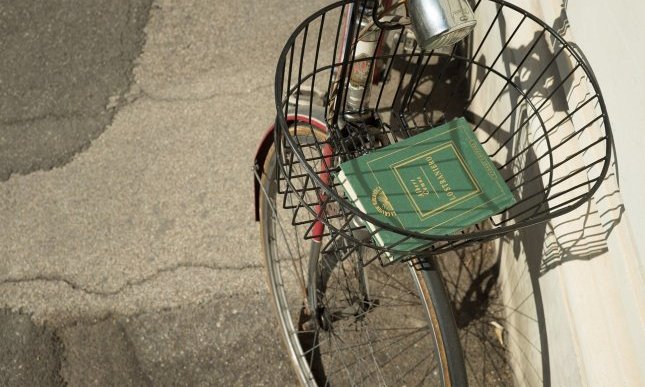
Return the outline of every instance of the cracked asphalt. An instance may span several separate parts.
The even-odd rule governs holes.
[[[0,3],[0,163],[0,384],[4,386],[135,386],[287,385],[295,383],[278,337],[264,279],[256,225],[253,218],[251,166],[256,145],[273,118],[273,73],[281,47],[297,23],[329,1],[243,0],[232,2],[206,0],[52,1],[27,0]]]

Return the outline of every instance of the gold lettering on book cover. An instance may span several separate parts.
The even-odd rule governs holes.
[[[425,158],[425,159],[438,181],[441,187],[451,202],[452,201],[457,199],[457,198],[447,181],[445,177],[431,155],[429,153]]]
[[[468,138],[468,143],[476,157],[481,164],[484,168],[486,172],[496,184],[499,189],[502,190],[499,180],[497,177],[496,171],[492,170],[491,164],[485,161],[490,157],[481,151],[481,146],[476,142],[472,139]]]
[[[429,195],[430,193],[424,182],[422,177],[418,176],[417,178],[411,179],[410,180],[414,188],[416,195],[422,198]]]
[[[468,167],[465,161],[456,148],[453,141],[447,143],[419,153],[390,165],[391,170],[398,181],[403,191],[409,199],[409,201],[419,217],[419,220],[423,221],[463,202],[477,195],[481,194],[482,190],[479,184]],[[418,161],[416,160],[424,160],[429,168],[429,173],[435,177],[436,181],[439,185],[436,190],[432,185],[434,191],[444,195],[448,199],[446,203],[435,208],[429,209],[421,208],[414,198],[414,196],[421,197],[410,192],[397,169]],[[448,150],[454,155],[456,161],[458,161],[469,180],[475,189],[461,196],[454,193],[448,181],[441,170],[432,157],[433,153]],[[426,182],[431,184],[430,179],[426,177]]]
[[[387,196],[381,187],[377,186],[372,192],[371,199],[372,204],[379,213],[387,217],[391,217],[396,215],[394,208]]]

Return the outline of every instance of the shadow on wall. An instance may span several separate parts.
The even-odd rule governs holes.
[[[592,199],[563,218],[555,218],[546,223],[521,230],[514,239],[509,239],[516,261],[524,254],[535,307],[535,322],[539,334],[542,365],[541,378],[544,386],[551,386],[551,378],[547,332],[544,307],[540,285],[540,278],[550,271],[570,261],[589,261],[607,252],[607,239],[615,227],[621,222],[625,207],[620,203],[616,160],[614,151],[612,162],[602,183],[614,188],[610,194]],[[538,52],[530,55],[523,63],[527,71],[518,73],[516,82],[525,85],[531,85],[528,99],[540,103],[547,97],[552,101],[539,110],[546,127],[565,128],[569,125],[573,128],[572,138],[584,144],[584,133],[576,132],[576,128],[594,126],[604,129],[604,123],[596,117],[603,114],[594,90],[588,90],[589,78],[586,74],[580,75],[569,61],[559,55],[560,44],[536,32],[532,41],[517,49],[508,49],[505,55],[506,70],[511,72],[511,66],[519,65],[518,58],[523,58],[528,47],[536,47]],[[562,2],[561,15],[551,24],[560,35],[565,35],[569,27],[566,11],[567,1]],[[590,189],[595,181],[591,178],[599,175],[600,164],[582,172],[590,181],[579,185],[583,189]],[[588,165],[598,162],[594,157],[594,149],[590,147],[580,154],[582,161]],[[572,112],[585,110],[596,111],[595,115],[591,114],[566,117]],[[555,56],[553,70],[538,71]],[[503,16],[500,21],[502,36],[509,36]],[[545,204],[550,205],[554,193],[547,190]],[[575,44],[569,43],[573,50],[586,60]],[[519,102],[518,96],[509,92],[509,99]],[[540,153],[527,156],[529,164],[532,157],[541,157]],[[552,85],[562,84],[561,90],[554,90]],[[573,167],[568,173],[577,173],[577,169]],[[579,183],[573,179],[571,185]],[[544,40],[535,44],[536,39]],[[522,117],[515,122],[523,122]],[[602,211],[598,208],[609,208]]]
[[[559,54],[562,46],[536,31],[533,41],[516,49],[506,49],[504,63],[510,73],[512,65],[521,65],[528,70],[518,72],[515,82],[524,85],[531,85],[528,100],[536,101],[536,106],[547,98],[548,102],[539,108],[539,115],[553,137],[557,137],[556,130],[571,130],[572,134],[563,141],[578,140],[585,151],[578,154],[581,167],[574,164],[566,150],[551,152],[561,158],[560,164],[571,162],[571,167],[566,177],[558,177],[564,181],[574,174],[587,174],[586,179],[567,181],[568,186],[578,183],[581,189],[590,190],[599,177],[600,165],[594,166],[605,158],[604,152],[599,159],[595,159],[593,154],[599,147],[584,145],[587,127],[594,126],[604,130],[604,123],[598,119],[603,116],[598,99],[599,91],[589,90],[589,75],[576,70],[571,61]],[[564,220],[557,217],[546,224],[544,246],[540,253],[540,264],[535,276],[540,276],[568,261],[579,260],[588,261],[608,251],[606,241],[613,229],[621,222],[625,207],[620,202],[616,155],[613,150],[611,164],[602,184],[614,188],[610,194],[595,198],[585,203]],[[553,23],[553,27],[560,35],[565,35],[569,27],[566,11],[567,2],[563,1],[561,14]],[[554,192],[552,188],[546,187],[544,205],[548,206],[559,203],[553,203],[552,198],[568,192],[560,190]],[[511,124],[511,131],[525,130],[526,121],[522,117]],[[523,98],[509,91],[509,98],[516,104],[522,103]],[[554,67],[545,71],[537,71],[544,68],[544,62],[550,62],[555,56]],[[538,153],[534,155],[528,154],[526,163],[531,164],[534,157],[541,159],[545,155]],[[508,35],[503,15],[499,20],[503,36]],[[541,172],[537,170],[519,180],[528,181]],[[575,44],[568,43],[578,54],[585,58]],[[526,58],[527,47],[535,47],[534,52]],[[539,141],[531,140],[535,147],[539,150]],[[513,154],[518,149],[509,149],[509,154]],[[556,175],[553,188],[559,183]],[[558,90],[552,85],[563,84]],[[518,63],[518,58],[523,58],[522,63]],[[583,111],[587,108],[595,113]],[[605,208],[602,213],[597,208]],[[525,123],[518,127],[518,122]],[[536,44],[537,39],[543,40]]]

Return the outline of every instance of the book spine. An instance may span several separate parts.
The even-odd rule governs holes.
[[[355,191],[347,179],[343,170],[338,173],[337,177],[343,188],[348,198],[355,207],[360,211],[365,214],[366,210]],[[376,229],[374,225],[369,222],[365,221],[361,221],[365,226],[368,230],[372,236],[373,240],[381,247],[385,247],[385,243],[382,237]],[[391,262],[392,258],[393,259],[390,253],[386,252],[385,254]]]

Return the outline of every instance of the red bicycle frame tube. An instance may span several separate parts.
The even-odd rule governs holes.
[[[321,220],[325,210],[325,206],[328,198],[325,194],[319,194],[319,204],[315,205],[316,219],[312,229],[313,240],[321,243],[324,232],[324,224]],[[333,166],[333,151],[331,145],[325,143],[322,148],[323,158],[323,165],[321,166],[320,177],[324,185],[331,185],[330,171]]]
[[[265,161],[268,156],[269,151],[274,142],[275,122],[267,128],[257,149],[255,155],[255,165],[258,170],[258,174],[261,175],[266,171],[263,170]],[[310,125],[316,129],[326,134],[327,132],[327,126],[323,121],[313,117],[301,114],[290,114],[286,116],[287,127],[297,123],[301,123]],[[259,181],[256,178],[254,182],[255,206],[255,215],[256,221],[259,221],[259,198],[262,193]],[[326,184],[330,184],[330,171],[333,166],[331,160],[325,159],[324,170],[321,170],[321,177]],[[314,225],[314,230],[319,230],[317,234],[319,240],[324,231],[324,227],[321,228],[319,225]],[[325,144],[323,148],[323,153],[332,154],[331,145]],[[318,205],[316,209],[318,220],[322,214],[322,206]],[[320,202],[323,203],[323,197]]]
[[[327,201],[327,195],[319,194],[319,204],[315,206],[316,218],[312,230],[312,234],[314,241],[321,242],[325,226],[321,220],[325,210],[325,205]],[[324,185],[331,185],[330,171],[333,166],[333,151],[330,144],[325,144],[322,149],[323,157],[323,164],[319,173],[321,179]],[[342,38],[338,45],[338,64],[344,60],[345,48],[347,40],[353,38],[348,35],[350,25],[352,18],[348,16],[353,14],[353,3],[344,15]],[[383,39],[382,35],[378,42],[376,51],[379,56],[382,51]],[[380,75],[377,71],[372,71],[372,83],[377,82]],[[391,4],[392,0],[384,0],[383,4],[387,9]],[[325,132],[327,131],[325,126]]]
[[[267,129],[257,150],[255,160],[256,167],[260,168],[259,174],[265,173],[262,169],[270,148],[273,144],[274,139],[275,123]],[[325,205],[328,199],[326,194],[318,194],[319,203],[315,207],[315,211],[316,219],[312,228],[312,232],[313,240],[320,243],[325,230],[324,224],[322,221],[325,210]],[[331,171],[333,167],[333,151],[330,144],[325,143],[322,148],[323,157],[323,163],[320,168],[319,175],[322,182],[326,185],[331,185]],[[303,123],[308,124],[326,134],[328,130],[327,126],[323,121],[313,117],[301,114],[290,114],[286,116],[287,126],[299,123]],[[343,62],[344,49],[347,39],[352,39],[348,35],[349,25],[351,18],[352,12],[350,7],[350,11],[345,14],[345,20],[343,23],[343,38],[339,43],[338,63]],[[259,198],[261,188],[259,182],[255,181],[255,204],[256,220],[259,220]],[[383,44],[383,36],[378,43],[376,52],[380,55]],[[377,71],[373,71],[372,78],[372,82],[377,82],[380,75]],[[383,4],[386,8],[391,5],[392,0],[383,0]]]

